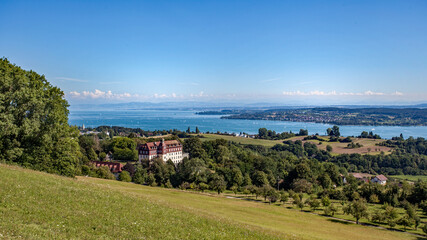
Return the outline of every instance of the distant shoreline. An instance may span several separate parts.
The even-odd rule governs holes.
[[[195,110],[185,111],[179,110],[175,111],[165,110],[142,110],[138,111],[120,110],[109,111],[99,110],[85,111],[71,110],[69,117],[69,125],[92,127],[105,126],[120,126],[130,128],[139,128],[152,131],[157,130],[164,130],[177,129],[185,132],[190,126],[193,131],[196,126],[203,132],[217,132],[238,133],[243,132],[249,134],[256,134],[260,128],[266,128],[278,132],[292,132],[297,133],[301,129],[307,129],[311,135],[317,133],[321,135],[326,133],[326,129],[333,126],[333,124],[308,122],[260,120],[236,119],[221,119],[221,115],[198,115]],[[427,137],[427,126],[383,126],[361,125],[342,125],[336,124],[340,126],[342,136],[356,136],[360,135],[362,131],[372,131],[383,138],[388,139],[398,136],[402,133],[406,137]]]
[[[259,110],[233,110],[211,111],[198,112],[199,115],[227,115],[220,118],[223,119],[259,120],[312,123],[329,124],[344,126],[399,126],[403,127],[414,126],[427,126],[427,109],[415,108],[362,108],[358,109],[348,108],[339,108],[328,107],[324,108],[285,109]]]

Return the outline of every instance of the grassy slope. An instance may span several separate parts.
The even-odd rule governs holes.
[[[390,177],[398,179],[406,180],[414,182],[418,181],[420,179],[423,181],[427,181],[427,176],[423,175],[392,175],[394,176],[390,176]]]
[[[134,184],[108,180],[80,177],[75,180],[8,166],[0,164],[0,233],[0,237],[11,238],[21,236],[28,239],[49,238],[115,239],[120,238],[171,239],[271,239],[275,238],[300,239],[416,239],[412,235],[350,224],[350,225],[332,222],[326,218],[281,207],[253,202],[165,189],[147,187]]]
[[[315,144],[316,144],[319,149],[326,150],[326,146],[329,145],[333,148],[332,153],[339,154],[350,154],[354,153],[375,155],[380,154],[382,150],[386,154],[390,154],[392,149],[388,147],[382,146],[375,145],[386,140],[380,139],[355,138],[352,138],[354,144],[358,143],[363,146],[359,148],[347,148],[348,143],[334,142],[324,142],[320,145],[318,145],[320,141],[316,140],[307,140]],[[327,140],[327,137],[322,137]]]
[[[213,134],[198,134],[203,136],[205,138],[201,138],[202,141],[214,140],[217,139],[223,139],[234,142],[242,144],[253,145],[261,145],[267,147],[271,147],[277,144],[281,144],[284,140],[272,140],[256,139],[239,137],[223,135]]]
[[[135,194],[131,192],[121,192],[116,189],[116,181],[101,181],[103,185],[96,185],[96,179],[82,181],[22,169],[15,167],[0,165],[0,239],[20,238],[29,239],[166,239],[240,239],[244,238],[263,239],[277,239],[280,235],[273,234],[251,227],[235,224],[216,218],[209,218],[190,211],[185,211],[167,206],[163,201],[149,201],[145,194]],[[129,183],[122,186],[134,185]]]

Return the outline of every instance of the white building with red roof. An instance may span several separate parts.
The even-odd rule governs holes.
[[[378,184],[384,185],[386,184],[388,179],[383,175],[379,175],[375,176],[374,178],[372,178],[371,182],[376,183],[380,183]]]
[[[151,142],[143,144],[138,147],[139,161],[147,159],[152,160],[156,158],[160,158],[165,162],[169,160],[176,164],[182,161],[183,158],[188,156],[188,154],[183,154],[182,149],[182,145],[179,141],[175,140],[166,141],[165,142],[163,138],[162,141],[155,142]]]
[[[358,180],[368,183],[373,175],[365,173],[348,173],[353,176]]]

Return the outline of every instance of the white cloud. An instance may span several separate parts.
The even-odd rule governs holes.
[[[166,98],[169,97],[165,94],[159,94],[155,93],[154,96],[154,98]]]
[[[78,97],[82,95],[79,93],[79,92],[73,91],[69,93],[72,97]]]
[[[125,93],[115,93],[110,90],[106,91],[99,90],[98,88],[93,91],[81,91],[83,92],[72,91],[66,94],[68,98],[69,97],[75,99],[97,99],[120,100],[124,100],[128,99],[137,100],[153,98],[156,99],[180,99],[206,97],[210,97],[213,95],[206,95],[202,90],[200,93],[187,95],[187,96],[175,93],[168,94],[162,93],[155,93],[151,96],[145,95]]]
[[[141,97],[141,96],[137,94],[123,93],[114,93],[110,90],[105,92],[97,89],[93,90],[95,91],[84,91],[80,93],[81,92],[73,91],[68,94],[68,95],[73,98],[88,99],[122,99],[133,98],[137,98]]]
[[[378,92],[367,91],[363,93],[365,94],[363,95],[386,95],[384,93]]]
[[[304,92],[297,90],[299,91],[285,91],[284,90],[283,95],[288,96],[374,96],[395,95],[403,95],[403,93],[398,92],[391,94],[387,94],[380,92],[374,92],[369,90],[364,92],[339,92],[333,91],[327,92],[316,90],[314,91]]]

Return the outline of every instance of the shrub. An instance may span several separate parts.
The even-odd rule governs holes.
[[[324,214],[328,216],[335,216],[333,215],[337,212],[337,208],[333,205],[335,204],[332,204],[330,205],[324,209]]]
[[[209,185],[207,185],[207,184],[202,182],[202,183],[199,184],[199,189],[203,192],[208,189],[209,189]]]
[[[318,208],[320,207],[320,201],[318,199],[314,198],[313,198],[308,201],[308,205],[309,205],[312,211],[314,211]]]
[[[289,197],[288,193],[284,192],[282,192],[280,196],[280,200],[282,203],[286,203],[288,201]]]
[[[238,190],[238,186],[234,185],[229,189],[235,194],[237,194]]]
[[[119,180],[125,182],[131,182],[132,179],[131,178],[130,173],[126,171],[122,171],[119,175]]]
[[[108,179],[112,179],[110,180],[116,179],[114,175],[111,173],[110,169],[106,166],[101,166],[103,167],[96,168],[95,173],[96,171],[96,177],[101,178]]]
[[[150,186],[156,186],[157,184],[155,180],[155,178],[154,174],[150,173],[149,175],[148,173],[147,180],[147,184]]]
[[[326,196],[325,195],[322,199],[322,204],[324,207],[328,207],[330,204],[330,199]]]
[[[292,187],[295,192],[300,192],[311,193],[312,191],[312,183],[308,181],[305,179],[297,179],[292,183]]]
[[[280,196],[280,195],[276,190],[272,189],[271,188],[269,192],[268,190],[267,197],[268,199],[270,204],[273,203],[277,202],[279,200]]]
[[[178,187],[182,190],[186,190],[190,188],[190,186],[191,188],[190,183],[186,182],[184,182]]]
[[[169,179],[164,186],[166,188],[173,188],[172,184],[171,183]]]

